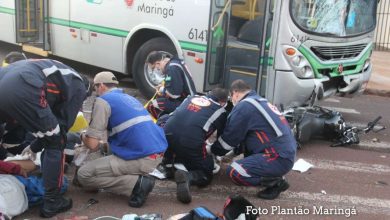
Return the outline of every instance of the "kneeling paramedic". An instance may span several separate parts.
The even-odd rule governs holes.
[[[188,171],[178,170],[174,174],[177,185],[177,199],[183,203],[187,203],[191,202],[190,185],[195,185],[199,187],[207,186],[212,180],[214,165],[214,161],[212,155],[207,154],[206,149],[206,140],[217,130],[217,136],[222,133],[226,121],[227,115],[225,108],[224,108],[228,98],[228,91],[220,88],[214,89],[205,96],[190,96],[174,111],[165,124],[164,129],[169,145],[168,149],[164,155],[164,165],[168,166],[175,163],[182,163]]]
[[[66,134],[68,130],[74,122],[78,112],[81,108],[84,100],[87,96],[89,88],[89,81],[85,78],[81,76],[73,69],[55,60],[44,59],[42,60],[25,60],[16,62],[5,67],[0,70],[0,121],[5,122],[9,121],[16,122],[26,130],[32,133],[36,138],[31,144],[23,150],[22,155],[28,154],[33,155],[44,148],[42,163],[42,171],[45,189],[44,201],[40,209],[40,215],[43,217],[51,217],[72,207],[72,200],[64,197],[60,194],[59,190],[61,186],[63,175],[64,156],[63,151],[66,141]]]
[[[93,150],[98,149],[99,142],[105,135],[108,129],[108,143],[113,155],[108,156],[91,161],[80,167],[77,174],[79,183],[85,188],[94,190],[101,189],[118,194],[125,195],[130,197],[128,204],[133,207],[141,207],[145,202],[148,195],[154,187],[155,179],[148,175],[161,162],[163,152],[167,149],[167,144],[163,130],[154,123],[151,117],[138,100],[117,88],[118,81],[114,75],[110,72],[99,72],[94,79],[94,87],[99,97],[96,98],[92,112],[90,125],[85,134],[81,134],[83,143],[89,148]]]
[[[161,70],[165,77],[163,84],[159,86],[157,90],[157,94],[155,99],[151,101],[147,108],[151,115],[156,119],[164,114],[168,114],[174,111],[182,102],[188,95],[192,96],[196,94],[196,89],[191,75],[187,67],[181,59],[175,57],[171,58],[166,56],[161,52],[152,52],[148,57],[147,61],[151,68]]]
[[[266,186],[265,190],[259,192],[257,196],[264,199],[274,199],[278,197],[280,193],[288,189],[290,184],[282,177],[292,169],[296,153],[296,142],[288,123],[284,117],[275,106],[271,104],[265,99],[257,95],[255,91],[251,90],[250,86],[242,80],[237,80],[232,83],[230,90],[232,100],[234,107],[229,115],[224,132],[210,148],[212,153],[221,156],[233,150],[238,154],[243,153],[245,158],[233,162],[227,169],[227,174],[233,182],[239,185],[250,186]]]

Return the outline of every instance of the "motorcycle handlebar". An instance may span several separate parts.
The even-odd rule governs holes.
[[[365,133],[367,133],[371,130],[372,130],[382,117],[380,116],[379,115],[376,119],[371,122],[369,122],[366,129],[364,129]]]

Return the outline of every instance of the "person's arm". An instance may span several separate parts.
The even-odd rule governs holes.
[[[217,130],[217,137],[221,136],[222,135],[226,124],[227,118],[227,113],[225,112],[221,114],[214,122],[212,126],[213,126],[214,130]]]
[[[184,75],[183,71],[180,67],[176,66],[168,66],[167,73],[167,75],[165,79],[164,92],[166,96],[173,99],[177,99],[180,98],[183,92],[184,85],[183,82],[183,75]]]
[[[0,161],[0,174],[10,174],[21,175],[26,177],[26,171],[22,169],[22,168],[19,164],[11,162],[8,162]]]
[[[242,106],[239,108],[235,108],[229,116],[224,130],[222,135],[218,137],[217,141],[211,146],[211,152],[216,155],[222,156],[232,150],[239,147],[239,146],[245,139],[246,135],[248,131],[248,124],[251,118],[250,117]]]
[[[62,143],[61,142],[61,140],[66,140],[64,136],[63,137],[64,132],[62,130],[61,132],[61,127],[58,120],[57,119],[56,115],[52,112],[52,109],[48,106],[47,106],[44,111],[47,111],[46,116],[46,120],[52,129],[50,130],[44,131],[32,132],[32,136],[33,135],[38,137],[32,141],[30,145],[30,148],[33,153],[36,153],[41,151],[45,148],[54,144]]]
[[[15,165],[15,170],[13,171],[13,175],[14,174],[22,176],[27,177],[27,174],[31,172],[36,170],[37,168],[37,167],[33,161],[29,160],[17,160],[13,161],[6,161]]]
[[[108,124],[108,120],[111,114],[111,109],[108,103],[104,100],[100,98],[96,98],[93,108],[92,113],[90,125],[85,134],[82,135],[82,141],[86,147],[87,147],[92,150],[97,150],[99,146],[99,142],[102,136],[103,138],[106,134]]]

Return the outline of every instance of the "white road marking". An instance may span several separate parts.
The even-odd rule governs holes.
[[[335,98],[328,98],[323,101],[325,102],[331,102],[336,103],[340,103],[340,100],[339,100]]]
[[[330,208],[354,207],[358,213],[383,214],[390,215],[390,200],[386,199],[372,198],[358,196],[348,195],[333,194],[328,191],[326,195],[320,192],[304,192],[306,191],[296,192],[289,190],[281,194],[277,201],[284,203],[293,204],[293,206],[303,206],[307,207],[318,206],[322,206]],[[250,187],[230,185],[214,185],[199,189],[193,188],[191,197],[199,199],[204,198],[224,199],[231,193],[238,192],[247,198],[254,204],[263,204],[265,201],[254,196],[261,188],[259,187]],[[157,194],[160,196],[167,196],[172,197],[176,192],[176,187],[174,183],[165,181],[165,182],[158,181],[156,186],[153,191],[153,194]]]
[[[283,194],[281,194],[281,198],[285,197],[292,200],[304,200],[311,201],[311,204],[315,204],[319,205],[329,203],[336,204],[334,205],[338,207],[343,206],[356,207],[357,211],[358,212],[373,213],[378,214],[378,212],[388,215],[390,215],[390,200],[364,197],[344,195],[333,194],[329,194],[325,195],[321,193],[299,192],[288,191]]]
[[[342,170],[354,172],[360,172],[378,174],[390,174],[390,166],[383,165],[377,164],[369,164],[357,162],[339,161],[330,160],[316,159],[303,159],[310,163],[314,165],[314,167],[321,169],[330,170]]]
[[[382,150],[386,149],[390,151],[390,143],[386,142],[381,142],[365,141],[360,141],[359,145],[365,147],[369,148],[384,149]]]
[[[343,113],[357,114],[361,114],[360,112],[354,109],[346,108],[332,107],[322,106],[322,107],[336,111]]]

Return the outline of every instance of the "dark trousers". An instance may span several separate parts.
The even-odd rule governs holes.
[[[261,181],[261,177],[281,177],[289,172],[292,168],[294,163],[287,159],[279,157],[273,160],[271,160],[263,154],[254,154],[241,159],[234,162],[228,167],[226,173],[230,177],[232,181],[238,185],[251,186],[256,186],[260,185]]]
[[[206,186],[211,183],[213,175],[214,161],[212,156],[206,154],[204,150],[202,145],[196,144],[192,144],[187,141],[187,145],[181,145],[180,141],[176,141],[174,137],[167,134],[168,148],[164,154],[163,162],[167,164],[182,163],[186,168],[189,172],[191,177],[191,185],[195,185],[201,187]]]
[[[64,177],[63,169],[65,157],[64,158],[63,150],[57,149],[45,149],[42,156],[41,161],[41,168],[44,184],[46,190],[55,189],[57,188],[60,189],[63,182],[63,175]]]

